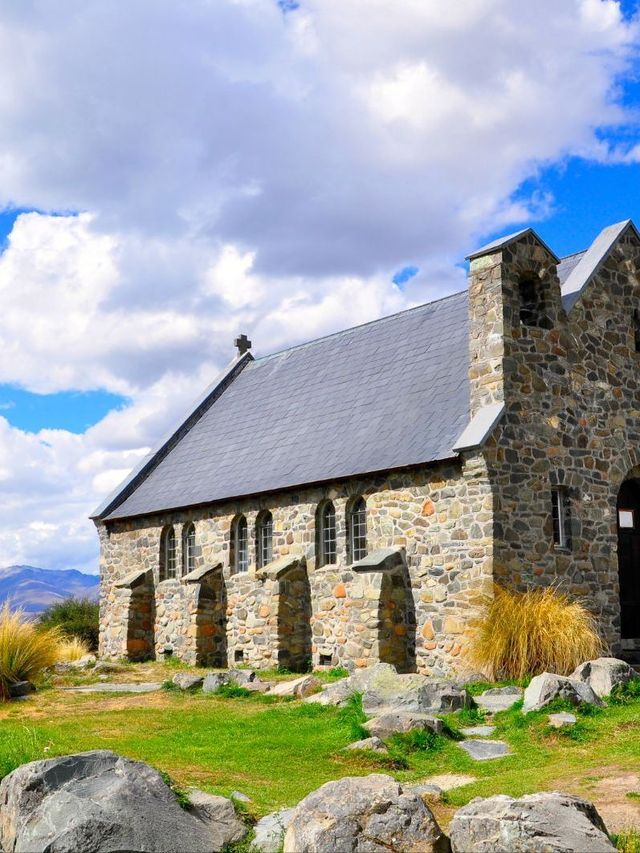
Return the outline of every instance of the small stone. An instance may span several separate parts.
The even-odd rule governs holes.
[[[473,760],[480,761],[491,760],[512,754],[507,744],[501,741],[489,740],[469,740],[458,743],[458,746],[464,750]]]
[[[343,748],[343,750],[367,750],[383,754],[388,754],[388,749],[383,741],[378,736],[373,736],[352,743]]]
[[[408,733],[415,730],[429,730],[440,734],[443,730],[443,721],[435,717],[421,714],[413,714],[401,712],[389,712],[373,719],[363,725],[371,735],[381,738],[386,738],[397,733]]]
[[[252,802],[251,798],[245,794],[239,791],[233,791],[231,794],[231,798],[244,803],[248,803]]]
[[[294,680],[281,682],[275,685],[270,691],[270,695],[282,697],[287,697],[292,696],[298,698],[305,698],[315,693],[320,690],[322,686],[320,681],[314,675],[306,675]]]
[[[173,676],[172,683],[184,690],[191,690],[202,686],[204,681],[204,677],[188,672],[180,672]]]
[[[487,737],[493,734],[496,727],[489,725],[478,725],[480,726],[467,727],[460,729],[461,733],[466,737]]]
[[[439,786],[435,784],[427,782],[422,782],[418,783],[411,783],[402,785],[405,792],[410,792],[415,794],[430,801],[440,802],[443,797],[443,789]]]
[[[575,715],[567,712],[559,712],[561,713],[550,714],[548,715],[549,725],[554,728],[561,728],[573,725],[578,721]]]
[[[257,679],[257,673],[251,669],[233,669],[226,672],[227,683],[232,682],[240,686],[245,687]]]
[[[215,693],[223,686],[229,683],[229,677],[228,673],[225,672],[221,673],[209,673],[204,679],[202,688],[204,693]]]

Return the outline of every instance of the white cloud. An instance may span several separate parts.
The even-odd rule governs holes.
[[[620,105],[618,82],[630,67],[638,41],[638,24],[624,20],[614,0],[461,0],[444,4],[438,0],[303,0],[299,9],[283,17],[272,0],[137,0],[123,8],[108,0],[0,0],[0,203],[49,211],[81,211],[79,216],[20,215],[0,260],[0,379],[40,392],[101,388],[128,396],[133,402],[79,436],[57,430],[25,435],[0,418],[0,563],[24,561],[85,566],[95,559],[95,535],[85,515],[173,421],[232,354],[231,340],[239,330],[249,333],[260,353],[379,316],[462,287],[463,273],[454,264],[486,228],[543,215],[554,205],[549,194],[514,195],[521,181],[545,165],[574,154],[600,162],[638,162],[637,141],[621,146],[606,130],[633,120]],[[422,271],[401,290],[390,282],[393,274],[408,263]]]

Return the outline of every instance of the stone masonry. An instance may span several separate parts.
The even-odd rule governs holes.
[[[615,652],[637,645],[620,639],[616,501],[622,482],[640,475],[640,355],[636,350],[640,241],[631,227],[614,244],[568,314],[563,305],[555,258],[532,231],[472,259],[469,282],[470,417],[492,404],[504,404],[504,415],[483,443],[447,461],[154,515],[97,522],[101,544],[101,655],[140,658],[173,654],[186,661],[203,665],[305,668],[309,665],[367,665],[380,659],[396,664],[400,670],[440,675],[465,668],[464,649],[497,582],[522,588],[553,583],[586,602],[598,618],[605,638]],[[346,517],[349,502],[359,494],[366,498],[368,553],[395,548],[395,562],[390,570],[348,563]],[[327,498],[334,502],[337,526],[337,563],[317,566],[315,519],[318,505]],[[571,548],[554,546],[550,490],[565,488],[571,503]],[[235,574],[230,568],[231,525],[240,512],[246,516],[249,533],[249,571]],[[273,514],[273,563],[257,570],[254,533],[257,514],[266,508]],[[174,526],[178,548],[178,578],[159,581],[160,539],[166,525]],[[540,324],[521,322],[522,280],[533,280]],[[189,523],[196,525],[196,568],[182,574],[182,532]]]

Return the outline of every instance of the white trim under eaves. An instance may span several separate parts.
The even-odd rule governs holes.
[[[485,406],[478,410],[460,436],[453,448],[456,453],[475,449],[482,447],[504,414],[505,406],[503,401]]]

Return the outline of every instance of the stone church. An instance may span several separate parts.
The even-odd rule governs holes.
[[[615,654],[640,650],[640,235],[630,220],[605,228],[586,250],[560,259],[530,228],[496,241],[471,254],[468,290],[395,315],[257,359],[244,335],[237,339],[237,357],[174,430],[94,514],[101,542],[101,655],[137,659],[173,655],[191,664],[302,668],[388,661],[402,670],[442,675],[465,667],[465,647],[496,582],[521,588],[552,584],[587,602]]]

